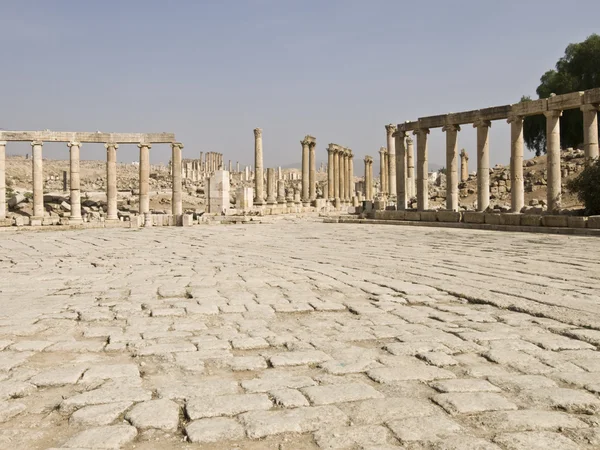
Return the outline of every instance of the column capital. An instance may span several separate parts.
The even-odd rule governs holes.
[[[397,126],[393,124],[387,124],[389,125],[385,125],[386,132],[388,136],[388,137],[392,136],[397,129]]]
[[[252,131],[254,131],[255,138],[261,137],[262,135],[262,129],[260,128],[256,128]]]
[[[300,142],[303,147],[305,146],[309,146],[310,142],[308,139],[304,138],[304,139],[300,141]]]
[[[70,149],[72,146],[81,147],[81,143],[76,141],[71,141],[67,143],[67,145]]]
[[[413,135],[426,135],[430,133],[430,129],[428,128],[421,128],[413,131]]]
[[[406,140],[407,144],[412,144],[413,142],[413,141],[412,137],[408,134],[407,133]]]
[[[557,118],[562,116],[563,112],[562,110],[547,110],[549,111],[544,111],[543,113],[546,118]]]
[[[183,149],[184,147],[184,145],[180,142],[174,142],[171,144],[173,148],[179,147],[177,148]]]
[[[139,143],[138,146],[141,150],[142,147],[147,147],[149,149],[152,147],[151,144],[145,143]]]
[[[309,141],[309,145],[308,143],[310,149],[312,150],[313,149],[316,147],[316,142],[312,141],[310,143]]]
[[[460,157],[467,159],[468,161],[468,155],[464,148],[462,149],[461,150],[460,156],[462,156]]]
[[[119,148],[119,145],[116,143],[107,143],[104,145],[106,149],[111,148],[111,147],[117,149]]]
[[[445,132],[449,131],[452,132],[456,132],[461,131],[461,129],[460,125],[456,124],[448,124],[442,127],[442,131]]]
[[[387,148],[385,147],[380,147],[379,152],[381,154],[387,153]]]
[[[591,111],[600,111],[600,105],[596,104],[585,104],[580,107],[580,110],[584,112]]]
[[[524,118],[524,116],[512,114],[507,118],[507,123],[514,123],[523,122]]]
[[[31,144],[31,146],[43,146],[43,141],[33,141],[29,144]]]
[[[478,119],[473,123],[473,127],[476,128],[485,127],[490,128],[491,126],[491,121],[489,120]]]

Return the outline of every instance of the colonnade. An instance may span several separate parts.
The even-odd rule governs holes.
[[[543,114],[546,118],[547,162],[547,207],[550,212],[557,212],[561,206],[561,195],[560,120],[563,110],[572,109],[579,109],[583,112],[584,130],[584,156],[587,164],[599,157],[598,134],[598,112],[600,108],[600,88],[560,95],[553,95],[549,98],[477,110],[420,118],[416,121],[399,124],[393,133],[397,155],[398,178],[396,188],[398,209],[405,209],[409,193],[408,170],[403,169],[409,167],[408,159],[412,153],[408,148],[409,133],[415,134],[417,141],[417,210],[423,211],[428,209],[428,149],[427,140],[431,128],[441,128],[446,134],[446,210],[458,211],[458,137],[462,125],[472,124],[477,131],[477,211],[485,211],[489,205],[490,185],[489,176],[490,129],[494,120],[506,120],[511,126],[511,153],[510,162],[511,184],[511,212],[520,212],[524,204],[523,152],[524,148],[523,131],[523,122],[525,117]],[[465,171],[467,156],[460,154],[464,164],[461,179],[463,182],[468,175]]]
[[[169,133],[151,134],[74,133],[52,132],[22,132],[0,131],[0,158],[0,220],[6,219],[5,191],[5,157],[7,141],[30,141],[32,148],[33,208],[32,220],[41,222],[44,216],[43,189],[43,161],[42,152],[44,142],[66,142],[70,155],[70,196],[71,210],[70,223],[82,223],[80,180],[80,153],[83,142],[101,143],[104,138],[107,155],[106,163],[107,185],[107,221],[118,221],[117,208],[117,171],[116,156],[119,143],[134,143],[137,138],[140,152],[139,167],[139,214],[150,213],[149,202],[149,175],[150,171],[149,154],[151,142],[162,143],[170,143],[172,148],[172,215],[182,215],[182,164],[181,151],[184,145],[174,141],[174,135]]]
[[[208,177],[216,171],[220,169],[225,169],[223,155],[222,153],[212,152],[207,152],[205,155],[204,152],[200,152],[200,159],[186,159],[182,161],[183,171],[183,178],[195,181],[199,181]],[[229,168],[231,173],[231,161],[229,161]]]
[[[349,203],[355,195],[353,156],[351,149],[331,143],[327,148],[328,154],[328,187],[327,198],[336,201],[336,203]]]

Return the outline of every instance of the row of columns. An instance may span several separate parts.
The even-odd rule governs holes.
[[[80,177],[80,155],[81,143],[76,141],[67,142],[70,154],[70,200],[71,208],[70,223],[82,223],[81,208]],[[43,219],[44,215],[43,190],[43,174],[42,141],[32,141],[33,215],[33,219]],[[118,220],[117,209],[117,174],[116,153],[119,146],[115,143],[105,143],[107,154],[106,164],[107,182],[107,215],[106,220]],[[140,150],[139,167],[139,214],[149,213],[149,177],[150,169],[149,152],[151,145],[147,143],[140,143],[138,146]],[[184,146],[180,143],[172,143],[172,214],[177,215],[182,214],[182,165],[181,151]],[[6,218],[6,210],[5,195],[6,191],[5,178],[5,166],[6,142],[0,142],[0,219]]]
[[[205,154],[200,151],[200,159],[191,159],[182,161],[183,169],[183,176],[187,179],[194,181],[198,181],[205,178],[220,169],[224,169],[224,163],[223,154],[215,152],[209,152]],[[229,170],[231,173],[232,163],[230,159],[229,164]],[[238,172],[239,170],[239,161],[238,163]]]
[[[550,110],[544,112],[546,119],[547,169],[547,206],[549,211],[560,210],[562,190],[560,146],[560,124],[561,110]],[[523,153],[524,149],[523,127],[524,115],[510,115],[507,120],[511,127],[511,155],[510,162],[511,184],[511,212],[520,212],[524,205]],[[472,125],[477,131],[477,211],[484,211],[488,208],[490,195],[489,132],[491,121],[478,118]],[[458,133],[461,129],[458,124],[448,124],[441,129],[446,133],[446,165],[447,169],[446,188],[446,209],[454,211],[459,210],[458,193]],[[412,131],[417,138],[417,210],[422,211],[428,209],[428,152],[427,145],[428,127]],[[584,153],[586,164],[599,157],[598,132],[598,105],[582,105],[584,121]],[[409,153],[405,145],[409,138],[404,130],[394,132],[398,152],[399,180],[397,185],[398,209],[405,209],[407,196],[406,187],[407,176],[402,169]],[[464,151],[461,153],[462,165],[461,181],[465,181],[468,177],[467,161],[468,157]]]
[[[334,144],[329,144],[328,149],[328,188],[327,197],[332,200],[334,199],[339,202],[349,203],[354,196],[354,178],[353,153],[350,149]]]

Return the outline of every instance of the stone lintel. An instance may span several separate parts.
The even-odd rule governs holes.
[[[479,116],[479,110],[470,110],[472,111],[467,111],[456,113],[451,113],[446,116],[446,124],[460,125],[469,124],[475,122]]]
[[[424,117],[418,119],[418,128],[438,128],[442,127],[446,124],[446,120],[447,114],[442,114],[444,115],[440,115]]]
[[[587,104],[600,104],[600,88],[594,88],[596,89],[592,89],[585,91],[583,99],[583,102]]]
[[[553,97],[548,98],[548,110],[554,110],[577,109],[583,104],[584,96],[584,92],[583,91],[579,92],[575,92],[567,94],[557,95]]]
[[[490,120],[488,121],[497,120],[506,120],[511,113],[511,105],[505,105],[501,106],[493,107],[481,109],[479,111],[479,117],[483,120]]]
[[[519,116],[525,116],[540,115],[548,110],[548,99],[540,99],[524,102],[518,103],[511,105],[511,114]]]
[[[419,128],[419,122],[417,121],[407,121],[407,122],[400,124],[397,125],[397,131],[405,131],[403,132],[413,131]]]
[[[0,131],[0,140],[5,141],[32,141],[55,142],[68,142],[72,141],[92,143],[105,143],[110,142],[128,144],[137,144],[141,142],[148,143],[171,143],[176,141],[174,133],[113,133],[91,132],[60,132],[46,130],[48,131]]]

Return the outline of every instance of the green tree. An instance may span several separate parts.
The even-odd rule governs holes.
[[[549,97],[553,93],[558,95],[600,87],[600,35],[592,34],[585,41],[568,45],[565,51],[565,55],[559,59],[554,70],[550,70],[543,74],[536,92],[540,99]],[[560,120],[561,132],[561,148],[576,147],[583,143],[583,118],[580,110],[565,110]],[[524,122],[524,139],[527,147],[538,155],[546,151],[546,141],[545,118],[541,116],[532,116],[526,118]],[[527,101],[532,99],[524,96],[520,101]]]
[[[587,215],[596,215],[600,214],[600,159],[596,159],[593,163],[588,166],[574,178],[567,182],[567,189],[577,194],[578,199],[584,204]]]

